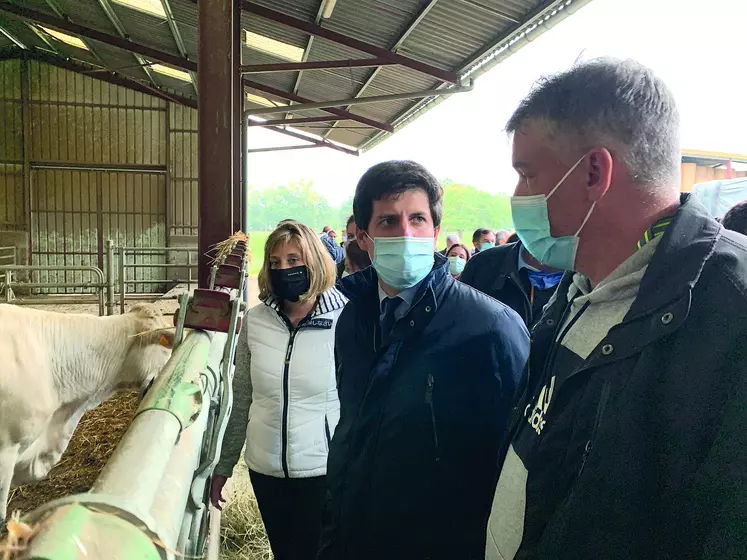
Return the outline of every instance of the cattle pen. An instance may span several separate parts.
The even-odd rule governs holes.
[[[123,394],[85,415],[63,460],[49,479],[15,490],[10,503],[34,529],[13,559],[30,552],[46,557],[130,558],[131,544],[145,557],[170,558],[182,555],[217,557],[216,529],[205,492],[221,437],[218,416],[231,407],[225,381],[231,371],[232,321],[247,303],[246,254],[234,233],[247,230],[247,192],[252,180],[252,162],[267,152],[314,148],[356,156],[374,147],[452,95],[468,95],[476,79],[591,0],[410,0],[399,2],[337,0],[0,0],[0,303],[109,316],[123,315],[134,302],[149,301],[193,330],[177,348],[143,403],[132,393]],[[121,547],[80,553],[81,526],[100,527],[99,539]],[[253,142],[257,126],[288,142],[258,147]],[[168,410],[174,401],[148,408],[173,385],[179,385],[178,411]],[[235,558],[271,558],[265,540],[256,554],[237,543]],[[236,253],[214,263],[215,251],[229,238]],[[195,299],[202,302],[205,323],[190,315]],[[128,478],[135,463],[145,473],[136,482]],[[160,433],[163,452],[146,451]],[[248,504],[251,516],[257,518],[256,504]]]

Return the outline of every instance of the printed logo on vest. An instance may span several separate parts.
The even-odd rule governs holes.
[[[539,436],[546,425],[546,421],[545,416],[552,398],[555,380],[555,376],[553,376],[549,384],[542,388],[534,408],[530,403],[525,410],[525,417],[527,417],[529,423]]]
[[[305,326],[311,328],[327,329],[331,329],[333,325],[333,320],[325,318],[316,318],[308,322]]]

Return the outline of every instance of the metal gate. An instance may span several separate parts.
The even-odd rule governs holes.
[[[154,172],[47,167],[41,165],[31,170],[32,200],[32,226],[31,231],[32,263],[40,265],[92,265],[107,270],[104,239],[112,239],[116,246],[141,247],[164,247],[166,243],[165,225],[166,221],[166,178],[164,173]],[[56,283],[95,281],[88,272],[50,272],[39,273],[38,281]],[[128,280],[166,280],[165,269],[136,268],[127,270]],[[135,255],[137,264],[161,264],[165,262],[163,254]],[[134,285],[134,292],[162,292],[166,284],[145,283]],[[38,293],[84,293],[92,291],[85,288],[51,288]],[[117,267],[114,265],[116,283]]]

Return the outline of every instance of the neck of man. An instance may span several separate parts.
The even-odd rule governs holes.
[[[547,266],[543,264],[531,255],[526,249],[527,248],[522,247],[522,257],[526,263],[532,267],[542,271],[549,272],[562,272],[561,270]]]
[[[649,201],[645,204],[634,205],[626,210],[615,212],[610,212],[611,216],[598,216],[596,222],[597,226],[581,233],[585,237],[579,247],[576,261],[576,270],[588,278],[593,288],[606,278],[633,254],[637,251],[637,243],[652,225],[661,218],[674,215],[680,207],[679,198],[671,198]]]
[[[387,295],[389,297],[395,297],[402,291],[392,287],[380,279],[378,281],[381,288]]]

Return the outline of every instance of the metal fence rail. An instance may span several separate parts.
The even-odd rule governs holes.
[[[118,267],[117,272],[117,278],[120,313],[125,313],[125,300],[148,299],[155,297],[156,293],[139,294],[136,290],[132,290],[128,293],[127,286],[165,285],[169,283],[186,283],[188,291],[198,281],[192,275],[192,271],[197,269],[196,259],[192,260],[192,255],[197,252],[197,247],[166,247],[160,248],[148,247],[116,247]],[[168,278],[158,279],[146,278],[136,279],[136,273],[138,269],[162,270],[175,269],[186,269],[187,273],[186,278]],[[127,257],[132,256],[134,261],[136,256],[158,256],[165,255],[168,259],[169,253],[186,253],[186,263],[149,263],[127,262]],[[128,279],[127,274],[128,269],[133,271],[132,278]],[[108,276],[113,279],[113,270]],[[113,295],[111,301],[115,301]]]
[[[19,305],[57,305],[61,303],[74,304],[89,304],[96,300],[83,297],[59,298],[46,298],[30,300],[23,300],[13,299],[13,286],[32,289],[37,288],[65,288],[69,287],[82,288],[92,288],[96,290],[98,295],[99,315],[104,315],[105,305],[105,291],[107,287],[103,271],[99,268],[94,266],[58,266],[36,265],[17,265],[0,265],[0,273],[6,272],[7,276],[5,283],[6,301]],[[18,282],[13,280],[13,272],[29,272],[32,278],[34,273],[44,271],[54,271],[77,272],[84,271],[92,273],[97,277],[98,282],[91,282],[87,281],[58,283],[36,282]]]
[[[13,265],[17,264],[17,247],[13,246],[0,246],[0,265]],[[6,284],[9,274],[6,270],[6,272],[0,272],[0,289],[5,282]]]

